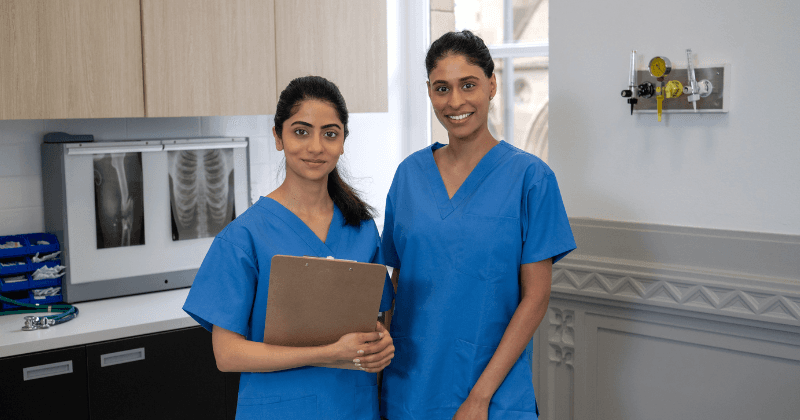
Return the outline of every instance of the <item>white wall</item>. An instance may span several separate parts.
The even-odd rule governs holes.
[[[257,116],[60,120],[12,120],[0,121],[0,236],[44,231],[40,146],[45,132],[63,131],[73,134],[93,134],[96,141],[186,137],[225,136],[251,137],[251,187],[253,196],[266,195],[276,187],[280,179],[279,166],[283,155],[275,150],[271,130],[273,125],[271,116]],[[424,78],[424,68],[415,72],[406,70],[409,55],[419,61],[419,46],[408,43],[419,35],[407,36],[411,32],[422,34],[427,28],[422,21],[407,11],[409,5],[396,0],[387,0],[389,113],[350,114],[350,135],[346,141],[344,162],[353,178],[353,185],[362,191],[366,200],[379,211],[378,222],[382,226],[385,198],[396,168],[402,157],[419,147],[404,145],[400,139],[414,137],[422,145],[427,144],[426,127],[408,122],[415,114],[408,110],[420,107],[409,104],[408,98],[417,94],[409,86],[424,85],[424,81],[414,84],[413,79],[419,79],[419,72]],[[414,132],[422,132],[423,136],[411,134],[407,127],[418,127]],[[415,113],[425,117],[424,109]]]
[[[754,2],[750,1],[676,0],[668,4],[633,0],[586,1],[564,0],[550,4],[550,163],[557,175],[569,216],[574,217],[800,235],[800,103],[796,69],[800,68],[800,56],[796,53],[800,40],[800,2],[786,1]],[[731,90],[730,113],[713,115],[668,115],[658,124],[655,114],[629,116],[629,106],[618,92],[626,88],[630,51],[638,49],[640,70],[655,54],[670,57],[674,67],[686,67],[685,48],[692,48],[701,64],[731,62]],[[702,21],[690,19],[695,15],[704,17]]]

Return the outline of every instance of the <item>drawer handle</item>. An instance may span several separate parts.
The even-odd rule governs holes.
[[[145,359],[145,348],[140,348],[101,355],[100,360],[101,367],[105,367],[115,365],[138,361]]]
[[[43,365],[33,367],[23,368],[23,375],[24,381],[37,379],[71,373],[73,372],[73,365],[71,360],[67,361]]]

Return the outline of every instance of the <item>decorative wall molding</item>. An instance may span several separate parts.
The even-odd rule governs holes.
[[[554,266],[552,286],[553,293],[562,297],[581,296],[606,300],[610,303],[619,302],[635,303],[794,326],[800,326],[800,237],[792,236],[651,225],[581,219],[570,219],[579,248]]]

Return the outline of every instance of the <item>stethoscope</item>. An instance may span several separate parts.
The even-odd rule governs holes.
[[[22,328],[23,331],[31,331],[39,329],[46,329],[52,326],[61,324],[71,320],[78,316],[78,308],[68,304],[53,304],[49,305],[24,303],[0,295],[0,301],[20,307],[21,309],[3,312],[0,312],[0,315],[10,315],[30,313],[51,312],[62,312],[56,315],[40,316],[24,316],[25,324]]]

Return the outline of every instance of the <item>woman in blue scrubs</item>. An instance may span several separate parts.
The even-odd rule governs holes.
[[[286,178],[280,187],[257,202],[228,225],[214,240],[198,272],[183,309],[212,334],[213,349],[218,368],[223,371],[241,372],[236,419],[309,419],[374,420],[378,418],[377,372],[388,365],[393,356],[392,338],[379,322],[375,333],[350,333],[328,346],[297,348],[263,344],[271,260],[274,255],[313,256],[381,263],[380,240],[370,207],[338,176],[337,163],[344,150],[344,141],[348,134],[348,112],[343,98],[334,84],[320,77],[309,76],[293,80],[281,94],[275,115],[273,132],[277,149],[285,154]],[[387,275],[381,311],[389,310],[394,293]],[[315,367],[342,362],[354,363],[360,370]]]
[[[550,292],[552,265],[576,247],[554,174],[542,160],[509,144],[493,138],[488,129],[488,111],[497,87],[491,55],[481,39],[468,31],[445,34],[431,45],[426,58],[429,97],[438,120],[448,131],[449,145],[434,144],[409,156],[399,165],[387,198],[382,246],[386,264],[395,268],[392,277],[398,287],[391,326],[397,356],[383,374],[382,415],[390,420],[473,419],[536,419],[538,415],[528,354],[523,353],[547,310]]]

